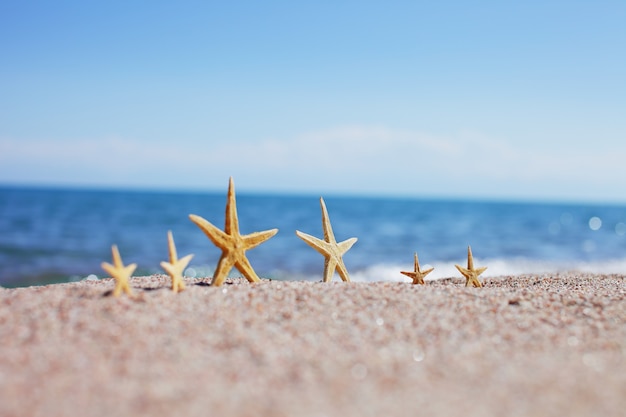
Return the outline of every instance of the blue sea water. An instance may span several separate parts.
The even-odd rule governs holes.
[[[413,254],[417,250],[422,267],[434,266],[435,270],[428,279],[459,276],[453,264],[465,265],[467,261],[467,246],[471,244],[476,266],[489,266],[484,276],[576,270],[609,273],[626,273],[626,206],[555,204],[324,196],[337,240],[357,237],[359,242],[343,257],[353,281],[407,280],[398,271],[412,270]],[[105,277],[99,263],[111,260],[111,245],[117,243],[125,263],[136,262],[139,266],[135,275],[161,273],[159,263],[167,258],[166,231],[173,231],[179,255],[196,254],[185,275],[201,277],[211,276],[221,253],[189,219],[188,214],[198,214],[222,229],[224,225],[226,189],[221,193],[105,191],[3,187],[0,191],[0,286],[20,286],[73,281],[95,276]],[[265,195],[237,193],[237,206],[242,234],[278,227],[279,233],[267,242],[247,253],[251,263],[261,278],[321,280],[324,259],[295,235],[296,229],[321,238],[322,234],[319,196]]]

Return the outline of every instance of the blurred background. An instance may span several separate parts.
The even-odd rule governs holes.
[[[494,264],[489,273],[555,271],[571,268],[626,273],[626,5],[621,1],[556,1],[513,4],[493,1],[385,2],[349,1],[286,2],[112,1],[93,4],[78,1],[0,2],[0,285],[27,285],[100,276],[99,262],[110,259],[110,244],[118,243],[126,262],[139,262],[145,273],[158,272],[168,228],[173,228],[181,252],[196,252],[194,274],[209,274],[220,253],[186,218],[191,211],[222,227],[228,177],[234,176],[243,212],[242,233],[280,226],[282,231],[255,254],[260,276],[319,278],[323,259],[294,236],[295,229],[321,236],[319,197],[325,195],[337,238],[360,237],[359,243],[346,255],[346,263],[361,280],[394,279],[398,268],[411,269],[414,250],[443,275],[454,275],[453,263],[464,263],[468,243],[477,259]]]

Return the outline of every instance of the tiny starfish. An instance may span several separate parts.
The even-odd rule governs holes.
[[[488,267],[483,267],[476,269],[474,268],[472,251],[470,246],[468,246],[468,265],[467,269],[462,267],[458,265],[455,265],[459,271],[466,279],[466,288],[472,285],[475,287],[482,287],[482,283],[478,280],[478,276],[485,271]]]
[[[174,293],[185,290],[185,285],[182,276],[184,270],[194,255],[192,254],[186,256],[181,259],[177,259],[177,253],[173,237],[172,232],[168,231],[169,262],[161,262],[160,265],[170,276],[172,281],[172,289]]]
[[[430,268],[424,271],[421,271],[420,267],[417,253],[415,251],[414,258],[414,272],[409,272],[401,271],[401,273],[413,279],[413,284],[420,284],[425,285],[424,277],[434,270],[434,268]]]
[[[117,246],[113,244],[112,249],[113,266],[106,262],[102,262],[101,267],[115,279],[116,284],[113,293],[113,297],[119,297],[123,291],[130,296],[132,296],[132,292],[129,283],[129,278],[131,277],[137,266],[135,263],[125,266],[124,266]]]
[[[323,282],[330,282],[336,269],[343,281],[350,282],[349,276],[342,257],[353,245],[357,240],[357,238],[351,238],[337,244],[331,225],[324,200],[320,197],[320,201],[322,212],[322,223],[324,234],[324,240],[320,239],[299,231],[296,231],[297,236],[304,240],[307,244],[320,253],[325,257],[325,262]]]
[[[231,176],[229,183],[226,208],[225,221],[225,227],[224,232],[203,218],[194,214],[189,215],[191,221],[197,225],[216,246],[222,249],[222,254],[215,271],[212,283],[213,286],[220,286],[225,280],[229,272],[234,266],[247,278],[249,282],[260,282],[259,278],[255,272],[245,254],[246,251],[259,245],[274,236],[278,232],[278,228],[265,231],[252,233],[247,235],[241,235],[239,231],[239,227],[236,204],[234,184]]]

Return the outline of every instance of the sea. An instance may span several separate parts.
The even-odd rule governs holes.
[[[355,237],[359,240],[343,257],[353,282],[408,281],[399,271],[412,271],[414,253],[418,253],[422,268],[435,267],[428,280],[460,276],[454,264],[466,266],[468,245],[472,248],[476,266],[488,266],[482,277],[534,273],[542,274],[571,271],[626,274],[626,205],[486,201],[329,195],[324,198],[337,241]],[[211,277],[221,252],[187,216],[194,213],[223,229],[225,218],[226,192],[188,192],[92,190],[1,186],[0,191],[0,286],[15,287],[106,278],[100,266],[103,261],[111,262],[111,245],[116,244],[125,263],[138,263],[136,276],[161,273],[160,262],[168,259],[167,231],[173,232],[179,256],[195,254],[184,275],[197,278]],[[258,276],[280,280],[322,280],[324,258],[295,235],[296,230],[323,238],[319,195],[292,195],[236,193],[241,234],[278,228],[278,235],[246,253]],[[231,276],[240,276],[234,269]]]

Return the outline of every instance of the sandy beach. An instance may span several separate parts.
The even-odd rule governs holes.
[[[13,416],[389,416],[435,415],[440,416],[621,416],[626,408],[626,288],[624,276],[568,274],[486,278],[484,288],[464,288],[462,279],[433,280],[422,286],[393,282],[369,283],[265,281],[254,285],[242,279],[230,279],[221,287],[210,287],[207,280],[186,280],[187,290],[179,294],[171,293],[167,275],[133,278],[131,283],[137,299],[111,297],[112,279],[26,288],[0,289],[0,416]]]

